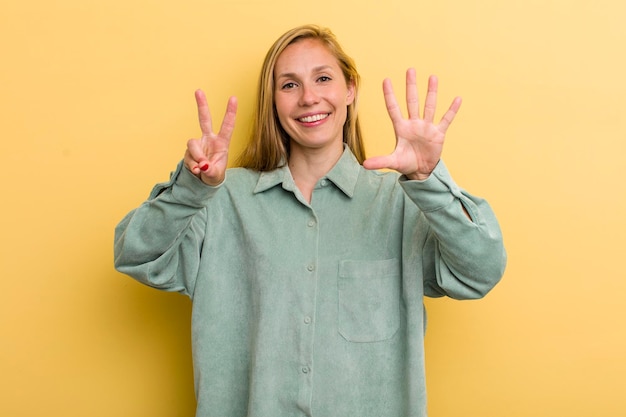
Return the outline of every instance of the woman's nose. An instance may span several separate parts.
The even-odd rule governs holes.
[[[304,106],[309,106],[315,104],[319,101],[319,97],[314,87],[306,84],[302,86],[300,100],[300,104]]]

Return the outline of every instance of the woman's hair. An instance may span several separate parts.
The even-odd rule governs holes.
[[[355,99],[347,108],[347,117],[343,129],[343,139],[361,164],[365,159],[365,153],[360,126],[357,116],[358,89],[360,84],[360,78],[353,59],[344,52],[333,33],[328,29],[313,25],[304,25],[293,29],[285,33],[275,42],[266,55],[262,68],[259,80],[256,106],[251,134],[248,143],[238,158],[237,165],[259,171],[269,171],[284,165],[288,162],[290,138],[280,124],[275,108],[274,101],[275,88],[274,77],[274,69],[278,58],[286,47],[302,39],[316,39],[322,42],[337,59],[346,81],[354,85]]]

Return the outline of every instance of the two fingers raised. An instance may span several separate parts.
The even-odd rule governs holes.
[[[202,135],[200,139],[192,139],[188,141],[184,160],[187,167],[192,173],[202,179],[205,183],[214,184],[219,181],[223,180],[227,163],[227,154],[235,124],[235,119],[237,108],[237,101],[235,97],[230,97],[226,108],[226,112],[218,133],[213,132],[212,120],[205,94],[202,90],[197,90],[195,93],[199,123]]]

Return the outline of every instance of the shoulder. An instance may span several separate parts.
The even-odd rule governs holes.
[[[391,171],[369,170],[361,166],[360,165],[359,174],[359,182],[364,182],[373,186],[394,187],[399,186],[399,182],[400,174],[395,171]]]
[[[213,188],[213,192],[210,199],[207,203],[207,207],[212,211],[217,210],[229,211],[229,209],[237,205],[247,204],[254,196],[254,190],[258,181],[259,173],[248,169],[238,168],[229,168],[226,172],[225,180],[218,186]]]
[[[246,168],[237,167],[233,168],[229,168],[226,173],[226,177],[223,185],[225,189],[248,190],[253,190],[258,182],[260,176],[260,172]]]
[[[234,168],[230,168],[226,170],[226,184],[232,183],[233,184],[243,184],[252,183],[256,184],[261,174],[259,171],[255,171],[251,169],[245,168],[236,167]]]
[[[370,170],[360,167],[358,177],[354,189],[354,194],[360,200],[383,202],[388,205],[393,201],[400,201],[404,198],[404,193],[400,185],[399,180],[400,174],[394,171],[384,171]]]

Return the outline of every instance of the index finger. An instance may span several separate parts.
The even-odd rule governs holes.
[[[397,122],[402,120],[403,116],[396,99],[391,82],[388,78],[383,81],[383,92],[387,110],[390,117],[393,123]]]
[[[230,139],[234,129],[236,112],[237,110],[237,101],[236,97],[232,96],[228,100],[226,112],[223,120],[221,126],[219,134],[221,136]]]
[[[212,130],[212,122],[210,113],[206,97],[202,90],[199,89],[195,91],[195,97],[197,105],[198,117],[201,130],[203,136],[211,134]]]

